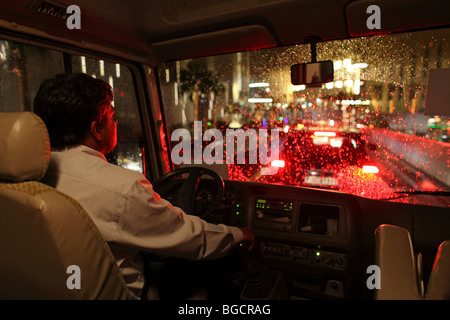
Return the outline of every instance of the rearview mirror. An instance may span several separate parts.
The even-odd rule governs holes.
[[[323,61],[319,62],[296,64],[291,66],[291,81],[293,85],[310,84],[321,84],[331,82],[333,81],[333,76],[334,70],[332,61]]]

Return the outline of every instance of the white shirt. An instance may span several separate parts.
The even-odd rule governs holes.
[[[237,244],[243,240],[243,234],[239,228],[222,225],[210,224],[195,216],[188,215],[159,196],[153,189],[149,181],[140,173],[108,163],[104,155],[86,146],[80,146],[61,152],[52,152],[50,164],[44,182],[77,200],[91,217],[110,246],[119,267],[129,288],[136,296],[140,297],[144,282],[144,267],[139,251],[194,260],[223,257]]]

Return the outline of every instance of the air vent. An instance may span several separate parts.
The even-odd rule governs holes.
[[[55,3],[56,2],[39,0],[38,1],[34,1],[30,8],[31,9],[40,13],[62,20],[67,20],[67,7],[63,5]]]

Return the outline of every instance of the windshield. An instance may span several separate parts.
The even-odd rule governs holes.
[[[374,199],[388,199],[433,205],[449,204],[439,196],[449,191],[450,177],[449,163],[450,147],[448,138],[450,119],[446,114],[429,114],[425,112],[427,87],[430,69],[450,68],[450,29],[442,29],[317,43],[317,61],[332,60],[334,68],[334,81],[317,86],[291,85],[290,67],[294,64],[311,62],[311,48],[309,44],[256,51],[242,52],[167,63],[158,68],[172,161],[176,165],[213,164],[226,167],[224,179],[336,190]],[[433,195],[430,201],[417,194]]]

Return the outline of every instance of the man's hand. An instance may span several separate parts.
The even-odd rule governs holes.
[[[249,250],[252,250],[253,246],[254,248],[255,241],[255,237],[252,229],[250,228],[240,228],[243,234],[243,241],[244,243],[247,242],[249,246]]]

